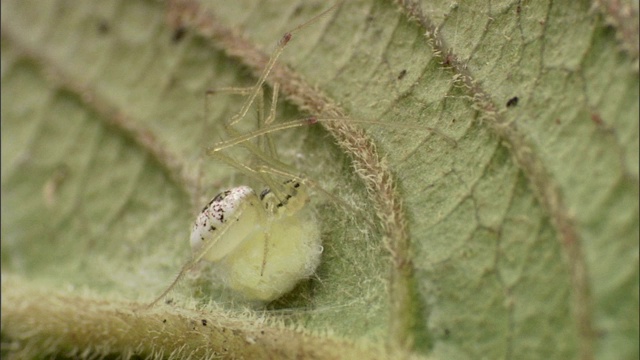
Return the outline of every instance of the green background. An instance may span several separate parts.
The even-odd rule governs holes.
[[[403,6],[390,1],[348,1],[318,22],[296,33],[279,60],[343,108],[349,118],[374,119],[386,124],[362,124],[394,176],[410,235],[413,291],[414,345],[408,349],[384,348],[381,358],[405,354],[439,359],[566,358],[630,359],[638,357],[638,116],[637,3],[617,5],[632,9],[628,14],[606,2],[504,1],[426,2]],[[341,201],[314,190],[312,206],[320,218],[325,252],[316,275],[279,301],[265,307],[240,301],[210,280],[206,265],[187,278],[171,296],[173,303],[141,315],[134,304],[149,301],[165,287],[190,254],[187,239],[193,215],[202,204],[196,187],[201,149],[222,139],[221,124],[241,107],[242,97],[221,95],[204,99],[206,89],[254,85],[256,71],[246,56],[229,56],[229,47],[196,25],[183,32],[168,20],[169,4],[152,1],[73,2],[2,1],[2,329],[3,355],[24,356],[96,354],[170,356],[202,355],[259,356],[245,351],[263,340],[244,331],[268,333],[273,341],[256,353],[265,358],[281,356],[329,357],[331,350],[346,358],[358,351],[373,351],[389,339],[390,305],[395,300],[388,287],[391,261],[371,198],[350,164],[349,156],[321,126],[305,127],[273,134],[281,158]],[[215,13],[219,25],[241,34],[256,48],[269,55],[282,34],[329,7],[324,1],[241,1],[224,3],[192,2]],[[247,183],[257,189],[263,187],[210,158],[203,159],[203,197],[211,197],[225,187]],[[294,119],[308,115],[283,98],[278,105],[278,119]],[[216,335],[189,324],[200,315],[215,319]],[[110,322],[112,312],[130,314],[135,321]],[[85,329],[102,332],[102,337],[82,339]],[[226,329],[234,331],[228,343],[217,337]],[[242,126],[253,126],[252,111]],[[517,96],[517,105],[507,107],[508,100]]]

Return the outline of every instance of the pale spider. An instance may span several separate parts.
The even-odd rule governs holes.
[[[312,211],[308,211],[309,196],[305,180],[295,174],[290,167],[278,160],[269,132],[315,123],[315,117],[274,125],[279,85],[274,86],[269,115],[264,119],[264,110],[258,109],[260,129],[243,135],[233,127],[243,119],[256,100],[262,107],[263,86],[276,61],[295,32],[316,21],[337,7],[339,3],[305,23],[284,34],[255,85],[249,88],[228,88],[216,90],[248,96],[241,108],[224,126],[230,139],[219,143],[210,148],[206,153],[269,186],[259,194],[247,186],[239,186],[222,192],[214,197],[200,212],[191,231],[192,258],[184,265],[172,283],[148,306],[152,307],[169,293],[182,277],[202,259],[214,262],[221,278],[225,285],[248,300],[271,301],[290,291],[299,281],[312,275],[320,262],[322,250],[319,225]],[[243,164],[219,151],[234,145],[241,146],[265,164],[255,168]],[[256,145],[247,140],[262,136],[266,137]]]

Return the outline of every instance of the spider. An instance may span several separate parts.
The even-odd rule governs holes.
[[[190,236],[193,256],[182,268],[172,283],[148,307],[153,306],[168,294],[185,274],[203,259],[215,263],[218,274],[225,285],[248,300],[267,302],[274,300],[291,291],[298,282],[311,276],[319,264],[323,250],[318,222],[309,204],[310,199],[308,187],[313,182],[296,174],[296,170],[278,159],[270,134],[281,130],[314,124],[320,121],[341,121],[333,118],[320,119],[313,116],[288,122],[274,123],[279,90],[277,82],[273,87],[271,103],[268,115],[264,116],[263,86],[277,60],[295,32],[315,22],[339,6],[341,1],[332,7],[283,35],[255,85],[248,88],[223,88],[206,94],[226,92],[247,96],[240,109],[224,126],[228,139],[217,143],[207,149],[207,154],[237,169],[246,175],[268,186],[259,193],[247,186],[241,186],[226,190],[217,195],[205,206],[197,217]],[[221,151],[233,146],[241,146],[263,165],[253,166],[247,165],[226,155]],[[257,102],[259,129],[241,134],[234,126],[245,118],[249,110]],[[353,122],[387,125],[379,121],[348,119]],[[337,202],[342,202],[326,191],[322,191]],[[416,127],[422,130],[435,130],[423,127]],[[257,144],[249,140],[258,139]]]
[[[300,280],[310,277],[318,266],[323,249],[321,243],[319,223],[309,208],[309,196],[306,181],[295,174],[290,167],[278,160],[269,133],[283,129],[315,123],[315,117],[272,126],[275,116],[279,87],[275,83],[269,114],[265,119],[263,109],[258,109],[260,127],[257,131],[242,135],[234,126],[243,119],[258,97],[258,106],[264,106],[263,95],[263,86],[276,61],[292,37],[293,33],[314,22],[337,7],[339,3],[305,23],[284,34],[255,85],[248,88],[227,88],[207,93],[228,92],[247,96],[241,108],[224,126],[229,139],[213,146],[207,153],[213,157],[236,168],[247,175],[268,185],[259,194],[248,186],[240,186],[223,191],[214,197],[199,213],[191,231],[190,240],[193,254],[191,259],[183,266],[174,280],[148,307],[152,307],[167,295],[185,274],[203,259],[215,263],[218,272],[225,285],[248,300],[271,301],[290,291]],[[256,168],[243,164],[219,151],[234,145],[241,146],[265,164]],[[262,136],[266,138],[257,145],[247,140]]]

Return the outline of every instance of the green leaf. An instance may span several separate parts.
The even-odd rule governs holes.
[[[224,138],[221,124],[239,110],[244,98],[230,95],[204,96],[207,89],[253,86],[282,34],[330,7],[325,2],[251,1],[208,4],[197,1],[58,2],[2,1],[2,355],[15,357],[72,356],[228,357],[399,358],[410,356],[441,359],[548,358],[614,359],[638,357],[639,316],[638,225],[638,53],[628,29],[638,29],[637,4],[625,3],[626,13],[601,1],[596,12],[588,2],[548,3],[533,2],[395,3],[380,1],[350,1],[294,34],[266,83],[282,85],[277,121],[314,115],[344,119],[272,134],[281,159],[334,196],[316,188],[312,205],[321,223],[324,254],[315,276],[275,302],[265,305],[246,303],[212,280],[211,265],[203,263],[168,296],[169,301],[149,310],[142,307],[160,293],[189,257],[188,234],[195,213],[203,204],[197,188],[201,150]],[[264,187],[211,158],[202,161],[205,198],[238,183]],[[344,129],[341,124],[357,119],[376,120]],[[242,123],[247,131],[256,123],[253,110]]]

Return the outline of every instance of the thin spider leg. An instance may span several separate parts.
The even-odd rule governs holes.
[[[262,91],[263,84],[270,73],[278,58],[281,54],[290,38],[289,36],[288,40],[285,33],[285,36],[279,42],[276,49],[269,60],[265,68],[258,81],[251,92],[249,96],[238,113],[232,117],[230,123],[228,124],[232,126],[238,122],[245,117],[249,109],[254,102],[260,91]]]
[[[215,95],[219,94],[228,93],[226,94],[245,96],[252,94],[255,89],[252,85],[252,87],[227,87],[215,89],[211,89],[206,91],[205,103],[205,110],[208,114],[208,98]],[[259,119],[264,117],[264,97],[263,93],[262,88],[260,88],[257,95],[257,115]],[[232,127],[231,121],[224,121],[223,124],[226,134],[232,136],[239,134],[239,132]]]
[[[269,133],[297,127],[306,126],[310,124],[314,124],[316,121],[316,117],[308,117],[271,125],[245,134],[241,134],[228,140],[221,141],[207,148],[206,153],[210,155],[230,147],[243,143],[247,141]]]
[[[198,206],[201,202],[202,192],[202,180],[204,176],[203,168],[204,156],[206,155],[206,151],[199,151],[199,152],[196,164],[197,173],[196,174],[196,187],[194,190],[191,201],[191,208],[196,215]],[[207,115],[209,114],[207,97],[205,95],[204,108],[204,114],[202,119],[201,140],[200,138],[201,144],[206,143],[207,137],[210,131],[209,126],[207,119]]]
[[[209,155],[214,153],[269,133],[299,127],[311,125],[320,122],[336,122],[341,121],[349,123],[358,123],[375,125],[390,126],[390,124],[380,121],[364,119],[348,118],[319,118],[310,116],[268,126],[227,140],[221,141],[209,147],[206,151]],[[447,141],[453,146],[457,146],[456,140],[443,133],[437,129],[430,127],[417,125],[403,124],[392,124],[391,126],[399,128],[420,130],[432,132],[440,136]]]
[[[283,201],[286,195],[282,189],[282,183],[274,180],[273,177],[269,176],[265,172],[261,172],[252,167],[240,162],[225,154],[219,153],[215,153],[213,157],[230,166],[235,168],[244,174],[260,183],[266,184],[269,189],[271,189],[275,196],[281,201]],[[249,144],[254,147],[256,145]]]
[[[257,182],[261,182],[264,180],[255,169],[250,166],[246,165],[239,161],[225,154],[221,153],[217,153],[212,155],[216,159],[238,170],[245,175]]]
[[[258,147],[253,142],[245,141],[236,143],[256,159],[260,160],[261,162],[273,167],[287,169],[287,171],[292,171],[291,167],[278,160],[274,145],[269,137],[265,143],[258,143]],[[255,171],[251,166],[237,163],[233,158],[228,156],[218,157],[222,161],[238,169],[244,173],[254,178],[257,176],[261,182],[266,184],[273,192],[280,201],[283,201],[286,195],[283,190],[281,183],[274,181],[267,173]],[[274,91],[270,112],[269,119],[259,118],[259,124],[268,122],[272,123],[275,116],[278,92]],[[225,124],[224,128],[229,138],[238,138],[244,136],[230,124]],[[259,93],[261,99],[263,93],[261,88]],[[255,136],[250,139],[259,138],[260,140],[260,136]],[[215,157],[215,153],[206,152]],[[259,110],[258,115],[265,113]],[[279,86],[275,86],[274,90],[278,90]],[[258,99],[258,106],[262,102]]]
[[[205,91],[205,119],[209,113],[209,97],[214,96],[220,94],[225,94],[238,95],[245,96],[249,94],[254,90],[254,87],[223,87],[225,88],[212,89]],[[223,126],[227,135],[234,134],[240,134],[237,131],[229,130],[229,121],[223,121]],[[210,134],[207,130],[206,134]]]
[[[275,115],[275,108],[277,104],[277,95],[280,87],[276,85],[273,90],[273,96],[269,116],[265,119],[264,102],[264,95],[263,88],[260,88],[256,101],[257,124],[259,129],[274,121]],[[270,177],[266,177],[262,174],[254,171],[251,167],[242,164],[227,156],[220,156],[219,159],[228,164],[231,165],[252,177],[257,177],[273,189],[280,188],[274,183]],[[253,149],[253,144],[246,143],[242,146],[250,152],[257,154],[270,153],[273,157],[275,154],[275,148],[269,136],[258,137],[258,149]],[[260,274],[261,278],[263,276],[267,261],[269,241],[269,233],[265,232],[262,264]],[[225,129],[228,134],[237,133],[232,124],[225,124]],[[234,93],[246,93],[246,89],[228,89]],[[280,192],[274,192],[275,195]],[[280,195],[282,198],[284,195]]]
[[[264,275],[264,271],[266,267],[267,258],[268,254],[269,238],[270,238],[269,233],[265,233],[264,248],[263,253],[263,257],[260,275],[261,277]]]
[[[208,107],[208,98],[219,94],[228,93],[228,94],[244,96],[251,95],[255,89],[253,85],[252,87],[227,87],[207,90],[205,94],[205,109],[209,108]],[[257,107],[257,114],[259,119],[264,117],[264,98],[263,89],[259,88],[256,96],[258,104]],[[225,130],[233,125],[232,120],[226,121],[224,123]],[[234,116],[232,119],[236,117]]]
[[[233,166],[252,178],[256,179],[260,182],[265,183],[273,190],[276,196],[283,197],[279,184],[275,183],[272,179],[254,170],[249,166],[241,164],[229,156],[217,157],[227,164]],[[265,150],[260,149],[268,149],[269,146],[273,147],[274,144],[266,143],[262,137],[258,137],[258,146],[248,142],[240,145],[251,154],[260,159],[264,158]],[[258,128],[262,127],[266,121],[272,122],[273,120],[265,119],[264,114],[264,95],[263,88],[260,88],[256,100],[256,109],[258,120]],[[255,88],[223,88],[222,91],[234,94],[245,95],[252,92]],[[223,125],[227,136],[231,138],[242,135],[232,124],[225,122]],[[270,112],[270,117],[275,116],[275,108],[272,104]],[[278,87],[274,88],[277,92]],[[271,141],[270,138],[266,140]]]
[[[239,145],[251,153],[256,159],[261,161],[261,164],[251,170],[261,177],[262,181],[267,184],[269,188],[273,191],[277,198],[282,201],[285,195],[282,189],[282,183],[273,181],[272,176],[269,175],[274,173],[272,172],[258,170],[264,168],[282,169],[281,172],[287,174],[292,174],[296,172],[295,168],[279,160],[279,158],[271,156],[257,148],[253,143],[247,142]],[[289,178],[285,178],[285,180],[299,178],[299,176],[290,176]],[[246,168],[248,166],[242,165]]]
[[[253,158],[253,160],[258,160],[270,167],[285,169],[284,171],[293,172],[293,168],[282,162],[278,159],[276,150],[269,133],[265,133],[266,136],[255,136],[250,139],[258,138],[258,142],[257,146],[253,143],[249,141],[245,141],[237,143],[241,148],[246,150]],[[284,202],[287,195],[282,183],[274,180],[267,172],[256,171],[253,165],[248,165],[237,162],[236,160],[226,155],[222,156],[216,156],[221,152],[212,153],[206,152],[219,159],[225,163],[239,170],[245,174],[253,178],[258,178],[260,182],[266,184],[280,202]],[[270,106],[269,116],[265,119],[264,116],[263,104],[264,105],[262,88],[260,90],[257,102],[258,110],[258,132],[261,128],[266,127],[274,122],[277,104],[279,87],[276,83],[272,96],[272,102]],[[230,124],[225,124],[224,129],[229,139],[238,138],[243,135]]]
[[[263,127],[266,120],[265,117],[265,110],[264,91],[261,91],[257,99],[256,109],[257,117],[257,128]],[[266,137],[257,137],[257,145],[259,149],[264,149],[268,146],[266,142]],[[265,89],[260,89],[263,90]]]
[[[184,276],[196,263],[192,260],[188,261],[181,269],[172,282],[161,294],[144,308],[149,309],[154,306],[168,294],[177,284]]]
[[[251,87],[225,87],[206,90],[205,95],[208,96],[214,96],[218,94],[228,93],[228,94],[245,96],[250,94],[253,89],[254,89],[252,85]]]
[[[225,122],[225,128],[230,138],[236,138],[243,136],[232,127],[246,117],[250,107],[253,105],[257,97],[263,98],[263,87],[276,62],[291,39],[293,34],[314,23],[329,13],[342,4],[342,2],[338,2],[333,6],[325,11],[306,22],[296,27],[283,35],[265,66],[263,71],[255,85],[251,89],[247,98],[243,104],[239,112],[232,117],[229,122]],[[272,103],[269,117],[265,121],[266,124],[271,124],[275,117],[275,108],[277,104],[278,86],[274,86]],[[273,164],[275,160],[267,160],[260,150],[256,151],[256,147],[243,144],[246,149],[268,163]],[[266,139],[270,154],[275,156],[275,147],[270,139]],[[263,103],[258,100],[259,110],[263,107]],[[276,190],[279,186],[269,185],[272,190]],[[270,182],[265,177],[266,183]]]
[[[208,120],[209,108],[209,97],[221,94],[228,94],[245,96],[250,93],[255,88],[251,87],[222,87],[224,88],[210,89],[205,92],[203,124],[201,134],[201,143],[205,144],[212,132],[211,124]],[[203,163],[203,159],[206,154],[206,151],[202,151],[198,158],[197,165],[197,180],[192,201],[192,207],[197,215],[198,210],[198,206],[201,202],[202,193]],[[259,109],[264,107],[263,95],[260,93],[259,99],[258,97]],[[261,112],[263,117],[264,112],[263,109]],[[223,124],[226,130],[227,125]],[[257,116],[261,116],[260,112]]]
[[[272,97],[270,107],[269,116],[265,119],[264,124],[261,124],[261,127],[266,127],[270,125],[274,122],[276,115],[276,109],[278,100],[279,92],[279,83],[275,83],[273,87]],[[271,157],[277,158],[277,151],[272,138],[268,132],[265,137],[266,144],[265,151],[268,152]]]
[[[275,121],[276,111],[277,104],[278,100],[280,84],[279,83],[275,83],[273,87],[273,89],[270,109],[269,116],[265,119],[264,124],[261,124],[261,126],[267,126],[271,124]]]
[[[263,128],[273,123],[275,119],[279,92],[279,84],[275,83],[273,88],[269,114],[265,119],[264,104],[264,93],[262,87],[258,89],[258,93],[255,99],[256,103],[256,109],[258,120],[258,129]],[[264,153],[273,158],[277,158],[277,152],[275,146],[271,137],[267,134],[264,138],[258,136],[258,149],[251,146],[244,146],[248,151],[264,161]],[[229,87],[217,89],[207,90],[206,96],[212,96],[221,93],[228,93],[236,95],[244,95],[251,94],[255,87],[250,87],[244,88]],[[236,138],[242,135],[240,132],[234,128],[232,123],[224,122],[224,128],[229,138]]]
[[[256,108],[257,106],[257,112],[258,128],[263,127],[265,123],[267,123],[271,120],[268,118],[265,119],[265,114],[264,107],[265,109],[264,98],[264,91],[261,91],[257,98],[258,102]],[[260,277],[264,276],[264,272],[266,265],[268,253],[269,239],[269,232],[265,230],[264,235],[264,240],[263,253],[262,264],[260,273]],[[258,137],[258,148],[266,149],[273,145],[270,137]],[[279,90],[276,86],[273,90],[275,92]],[[273,109],[273,102],[271,105],[271,109]],[[272,116],[270,111],[270,117]]]
[[[278,43],[276,48],[272,54],[257,82],[255,85],[253,90],[243,105],[241,109],[230,121],[230,125],[233,125],[245,117],[249,109],[253,103],[258,93],[262,88],[266,80],[273,68],[277,60],[280,56],[288,43],[292,39],[293,34],[310,25],[316,22],[342,4],[342,2],[335,3],[335,5],[323,12],[306,22],[285,33]]]

